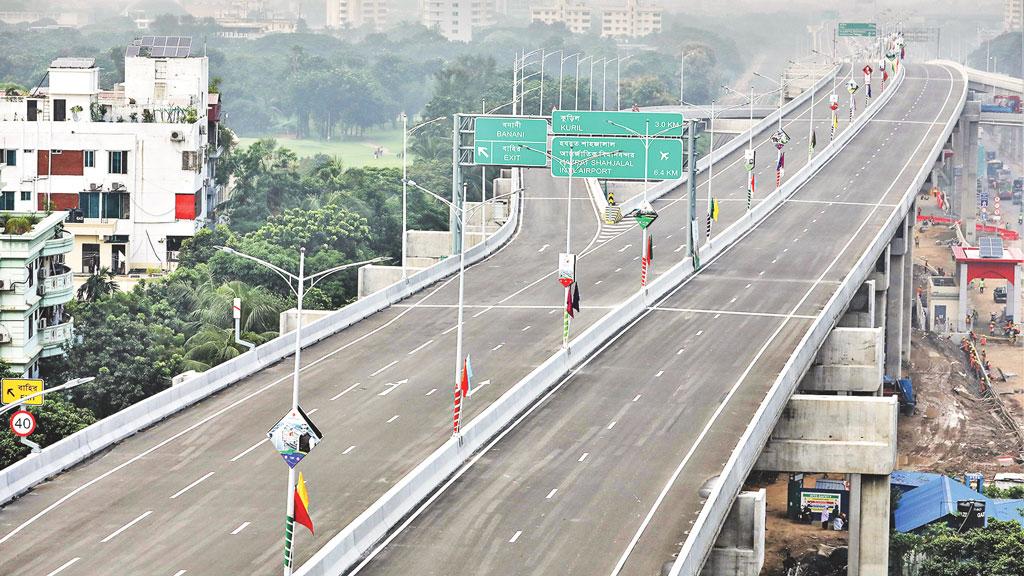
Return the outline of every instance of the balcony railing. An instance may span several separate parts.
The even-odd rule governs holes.
[[[70,316],[65,316],[65,322],[40,329],[40,337],[43,347],[50,347],[61,346],[73,337],[73,318]]]
[[[73,271],[66,266],[61,266],[59,274],[54,274],[42,279],[39,285],[39,294],[40,296],[73,290]]]

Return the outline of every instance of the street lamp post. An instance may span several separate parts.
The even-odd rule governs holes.
[[[558,108],[560,111],[563,106],[563,74],[565,61],[574,57],[579,60],[580,53],[576,51],[576,53],[566,56],[560,59],[559,74],[559,85]],[[578,69],[578,62],[577,64],[577,71]]]
[[[607,107],[607,66],[616,60],[607,59],[603,64],[602,87],[602,111],[606,111]]]
[[[590,87],[588,97],[589,102],[588,106],[588,110],[591,111],[593,110],[594,100],[593,89],[593,85],[594,65],[598,62],[603,62],[607,59],[601,59],[595,60],[591,59],[589,82]]]
[[[408,137],[416,131],[430,124],[446,119],[447,117],[443,116],[427,121],[423,122],[409,130],[407,113],[403,112],[401,116],[403,125],[403,150],[402,157],[403,161],[402,172],[403,189],[402,190],[402,232],[401,255],[402,278],[407,279],[407,266],[406,262],[407,256],[407,188],[406,182],[408,177],[407,168],[408,146]]]
[[[593,56],[587,56],[581,59],[577,58],[576,66],[575,85],[575,102],[574,109],[579,111],[579,83],[580,65],[582,61],[593,60]]]
[[[297,276],[269,262],[225,246],[219,246],[221,251],[249,260],[269,269],[286,281],[290,290],[297,296],[297,318],[295,336],[291,407],[292,412],[298,410],[299,377],[301,357],[301,340],[303,301],[305,293],[305,285],[308,280],[310,289],[324,278],[341,270],[386,260],[384,257],[337,266],[306,277],[304,268],[305,247],[299,249],[299,268]],[[286,546],[285,551],[284,576],[291,576],[293,560],[290,535],[294,522],[294,497],[296,478],[295,466],[289,466],[286,503],[287,502]]]
[[[616,59],[616,110],[622,110],[621,101],[621,63],[627,60],[633,56],[632,54]]]
[[[753,160],[753,147],[752,143],[753,133],[753,119],[754,91],[753,84],[750,85],[749,104],[748,149],[748,154]],[[750,165],[748,169],[750,173],[747,184],[747,210],[751,210],[752,199],[755,183],[755,175],[753,170],[754,166]],[[745,95],[723,84],[721,88],[745,98]]]

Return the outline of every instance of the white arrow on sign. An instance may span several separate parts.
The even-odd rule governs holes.
[[[391,392],[395,389],[400,385],[408,382],[408,379],[398,380],[396,383],[388,383],[384,385],[388,387],[385,391],[383,391],[377,395],[379,396],[385,396]]]
[[[478,147],[478,155],[479,155],[484,158],[489,158],[489,154],[486,147]]]

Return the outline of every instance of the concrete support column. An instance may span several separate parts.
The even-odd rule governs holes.
[[[763,566],[765,555],[766,509],[766,490],[762,489],[756,492],[742,492],[738,495],[701,572],[701,576],[758,576]]]
[[[946,173],[950,186],[947,190],[947,198],[951,204],[951,213],[954,218],[963,218],[964,177],[962,173],[964,148],[963,143],[963,118],[955,124],[950,140],[950,148],[953,152],[952,161],[947,163]],[[956,175],[961,172],[960,176]]]
[[[901,363],[909,371],[911,355],[912,326],[913,312],[915,308],[916,291],[914,287],[913,265],[914,243],[914,238],[916,222],[916,202],[911,205],[908,217],[908,228],[906,240],[906,250],[903,259],[904,263],[903,276],[903,319],[901,353]]]
[[[870,328],[875,327],[875,319],[876,315],[875,306],[875,280],[866,280],[859,288],[855,294],[847,310],[839,321],[838,326],[842,327],[861,328]]]
[[[962,199],[962,209],[965,237],[970,245],[976,245],[977,180],[978,182],[977,163],[979,138],[978,133],[980,114],[980,101],[967,101],[962,119],[966,119],[964,139],[965,148],[963,160],[965,180],[964,185],[964,195]]]
[[[888,554],[890,523],[889,507],[890,503],[889,477],[885,475],[861,474],[851,474],[850,531],[848,565],[848,576],[888,576]]]
[[[1022,280],[1021,276],[1024,269],[1019,264],[1014,267],[1014,281],[1007,284],[1007,299],[1006,310],[1007,316],[1012,317],[1015,322],[1021,322],[1022,318],[1020,313],[1022,301],[1022,294],[1021,290],[1022,284]]]
[[[868,280],[874,283],[875,291],[875,296],[874,327],[879,328],[884,328],[886,324],[886,299],[889,280],[890,247],[887,245],[884,251],[876,262],[875,268]]]
[[[962,333],[968,331],[966,317],[971,312],[968,305],[967,292],[968,285],[967,274],[967,264],[956,263],[956,271],[958,286],[958,304],[959,312],[956,324],[958,328],[958,332]]]
[[[885,350],[885,373],[896,378],[901,377],[901,366],[903,335],[903,315],[905,301],[903,297],[904,279],[904,256],[906,251],[907,237],[907,220],[905,219],[890,244],[889,255],[889,284],[886,295]]]

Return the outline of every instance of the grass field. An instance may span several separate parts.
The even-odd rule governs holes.
[[[376,166],[380,167],[401,166],[400,154],[402,141],[402,131],[394,130],[376,132],[360,138],[350,137],[344,140],[335,140],[329,141],[310,139],[297,139],[285,137],[276,137],[278,144],[295,152],[300,158],[323,154],[340,157],[345,166]],[[257,138],[239,138],[239,147],[244,148],[257,140]],[[378,146],[384,146],[384,156],[379,159],[374,158],[373,151]]]

